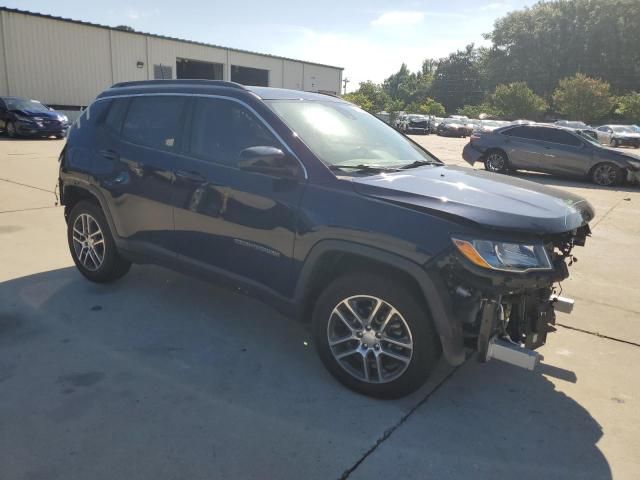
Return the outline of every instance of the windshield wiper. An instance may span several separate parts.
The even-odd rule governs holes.
[[[395,171],[399,170],[396,168],[380,166],[362,164],[356,165],[341,165],[333,164],[328,166],[328,168],[333,171],[349,170],[353,170],[358,172],[377,173]]]
[[[409,169],[418,167],[426,165],[437,165],[439,166],[443,164],[439,162],[434,160],[418,160],[409,164],[398,167],[401,169]]]

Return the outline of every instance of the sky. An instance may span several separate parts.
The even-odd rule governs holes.
[[[491,31],[494,21],[510,11],[533,5],[538,0],[457,0],[395,1],[369,0],[362,2],[343,0],[326,0],[322,2],[271,0],[238,0],[234,2],[209,0],[113,0],[107,1],[67,0],[55,2],[48,0],[3,1],[3,6],[113,26],[126,24],[136,30],[343,67],[343,78],[349,78],[348,91],[353,91],[361,81],[370,80],[380,82],[399,69],[403,61],[412,70],[418,70],[425,58],[440,58],[470,43],[488,45],[482,34]]]

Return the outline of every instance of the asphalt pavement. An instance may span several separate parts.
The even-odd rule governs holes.
[[[558,314],[558,329],[540,351],[545,358],[538,372],[528,372],[496,361],[480,365],[473,357],[456,370],[441,362],[430,382],[412,396],[393,401],[375,400],[347,391],[326,372],[315,355],[308,330],[257,301],[157,266],[135,266],[121,281],[108,285],[89,284],[74,268],[68,251],[62,209],[54,205],[57,160],[63,140],[8,140],[1,137],[0,148],[0,480],[29,479],[335,479],[346,478],[469,479],[636,479],[640,470],[640,384],[636,366],[640,364],[640,254],[640,190],[637,186],[608,189],[536,174],[519,174],[524,178],[584,195],[598,210],[586,248],[578,248],[571,278],[563,283],[564,294],[577,300],[572,315]],[[417,135],[417,140],[449,164],[465,165],[460,156],[465,140]]]

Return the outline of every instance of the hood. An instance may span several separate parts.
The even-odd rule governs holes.
[[[11,110],[11,112],[22,116],[38,118],[57,119],[63,115],[58,112],[54,111],[42,111],[23,109],[17,110]]]
[[[436,214],[440,213],[473,222],[483,227],[538,234],[560,233],[575,229],[591,221],[595,214],[593,207],[583,198],[561,190],[543,186],[533,182],[483,171],[451,166],[439,167],[426,166],[400,172],[353,178],[355,190],[361,194],[391,201],[413,207],[426,209]]]

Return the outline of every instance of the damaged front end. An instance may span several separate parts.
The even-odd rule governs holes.
[[[486,361],[493,358],[532,370],[538,362],[539,355],[533,351],[546,343],[547,333],[555,331],[556,310],[570,313],[574,301],[560,296],[561,290],[560,283],[569,276],[568,267],[577,261],[572,252],[575,246],[583,246],[590,231],[587,224],[570,232],[551,235],[535,242],[519,240],[500,242],[483,239],[454,238],[455,250],[437,261],[439,271],[443,273],[450,296],[454,316],[461,322],[465,345],[477,349],[479,360]]]

